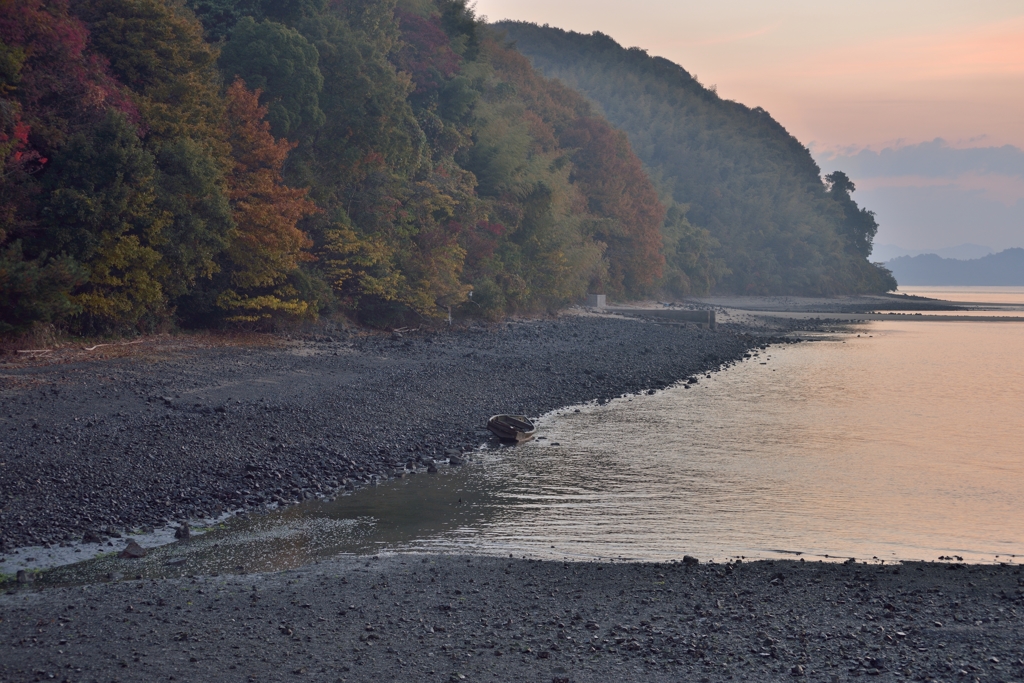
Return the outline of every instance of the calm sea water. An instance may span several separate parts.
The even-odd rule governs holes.
[[[198,571],[265,570],[299,566],[342,553],[455,551],[555,558],[673,559],[688,554],[704,559],[789,557],[903,560],[957,556],[970,561],[1024,562],[1024,322],[925,322],[898,320],[862,324],[811,342],[771,347],[755,358],[701,380],[698,385],[559,411],[540,419],[540,439],[521,446],[483,450],[474,465],[396,481],[328,503],[317,502],[233,521],[184,547],[172,546],[150,553],[143,573],[151,575]],[[1024,288],[1003,295],[1024,305]]]

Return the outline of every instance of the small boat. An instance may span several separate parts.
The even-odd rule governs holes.
[[[487,421],[487,428],[500,439],[517,443],[526,441],[534,437],[537,428],[526,416],[504,415],[494,415]]]

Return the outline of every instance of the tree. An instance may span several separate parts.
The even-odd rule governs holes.
[[[258,104],[259,92],[248,90],[240,78],[227,89],[227,122],[234,166],[228,177],[229,196],[236,226],[225,253],[223,270],[230,284],[218,296],[216,305],[228,312],[231,320],[252,322],[281,314],[302,316],[310,313],[310,302],[301,300],[297,291],[286,286],[289,275],[299,267],[300,262],[311,258],[307,251],[313,244],[297,226],[298,221],[319,211],[306,197],[308,190],[288,188],[283,182],[282,171],[288,152],[296,146],[286,140],[275,140],[265,119],[268,109]]]
[[[825,181],[829,194],[840,207],[843,217],[840,226],[840,232],[846,240],[850,251],[865,258],[869,257],[873,249],[873,239],[877,233],[878,227],[874,213],[858,206],[851,196],[856,189],[853,181],[844,173],[840,171],[836,171],[825,176]]]
[[[161,281],[166,275],[159,248],[165,241],[164,231],[171,218],[157,206],[155,183],[156,170],[153,157],[143,147],[134,129],[119,112],[110,112],[94,129],[76,133],[56,156],[46,178],[47,196],[41,212],[46,226],[46,243],[54,252],[83,265],[88,275],[87,280],[72,292],[71,301],[81,312],[80,328],[90,330],[150,327],[167,313]]]
[[[605,258],[608,263],[607,280],[600,285],[612,294],[637,297],[651,294],[661,278],[665,262],[661,230],[665,215],[665,210],[639,160],[632,151],[625,135],[597,117],[590,116],[577,119],[559,139],[562,146],[574,148],[572,177],[586,197],[590,213],[605,218],[594,225],[593,232],[594,238],[606,244]]]
[[[227,196],[226,176],[232,165],[230,147],[224,138],[223,107],[215,51],[204,42],[201,23],[187,10],[166,0],[78,0],[73,9],[88,24],[91,45],[109,61],[110,69],[131,91],[142,117],[145,147],[156,161],[156,206],[170,217],[160,249],[162,263],[162,287],[169,300],[177,299],[217,273],[217,255],[226,247],[233,224]]]
[[[273,136],[298,138],[311,134],[324,124],[325,116],[319,105],[319,94],[323,86],[323,77],[318,67],[319,55],[315,47],[297,31],[275,22],[267,20],[257,23],[250,17],[243,17],[235,26],[220,55],[219,68],[230,80],[240,76],[251,88],[262,91],[261,101],[268,109],[268,118]]]
[[[522,22],[500,22],[496,25],[547,77],[557,77],[598,104],[607,120],[627,133],[632,146],[664,197],[687,208],[688,223],[707,232],[718,244],[710,258],[725,261],[715,280],[716,290],[754,294],[785,293],[812,295],[885,291],[891,279],[865,260],[868,215],[839,197],[842,211],[822,184],[819,170],[808,150],[765,111],[723,99],[680,66],[639,49],[624,49],[604,33],[586,35]]]

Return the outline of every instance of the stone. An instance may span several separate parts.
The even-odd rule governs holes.
[[[187,523],[182,523],[179,527],[175,529],[175,539],[182,540],[189,540],[191,535],[191,531]]]
[[[694,557],[686,554],[683,558],[683,564],[690,566],[695,566],[699,564],[699,560]]]
[[[17,583],[21,584],[25,584],[30,583],[35,579],[27,570],[22,569],[17,571],[16,575],[16,579]]]
[[[94,543],[99,544],[103,542],[102,538],[99,534],[91,530],[89,530],[84,533],[82,541],[84,543]]]
[[[453,456],[449,456],[449,464],[452,466],[461,466],[466,462],[460,456],[456,455],[451,455]]]
[[[141,546],[133,539],[129,537],[126,547],[120,552],[119,557],[129,559],[138,559],[146,556],[147,550]]]

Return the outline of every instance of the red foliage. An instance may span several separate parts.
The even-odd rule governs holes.
[[[399,23],[405,44],[394,59],[397,68],[410,74],[416,87],[413,94],[422,94],[440,87],[444,79],[451,78],[459,73],[462,58],[451,49],[449,38],[442,28],[437,17],[426,18],[396,7],[395,16]]]
[[[123,111],[131,121],[138,121],[138,114],[126,94],[108,73],[103,59],[86,51],[88,32],[82,22],[70,15],[67,0],[0,0],[0,40],[8,46],[23,49],[25,58],[13,94],[31,131],[33,146],[43,150],[59,145],[67,134],[110,107]]]
[[[499,243],[506,232],[506,227],[499,223],[492,223],[486,220],[481,220],[474,226],[462,228],[462,242],[466,250],[466,263],[468,267],[472,268],[492,257]]]
[[[281,172],[288,153],[297,145],[284,139],[274,140],[265,117],[267,109],[258,104],[260,92],[248,90],[239,78],[227,89],[227,120],[235,167],[228,177],[229,193],[238,230],[228,250],[234,265],[233,279],[240,288],[276,285],[298,266],[298,261],[312,258],[306,251],[312,244],[307,235],[296,226],[300,220],[319,211],[306,197],[307,190],[286,187]]]

